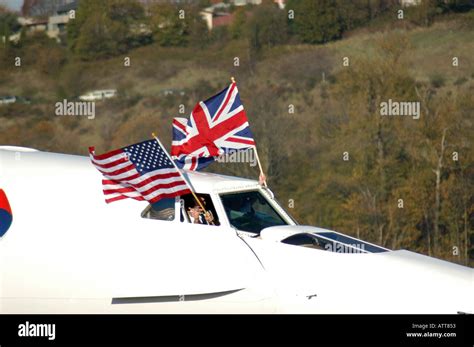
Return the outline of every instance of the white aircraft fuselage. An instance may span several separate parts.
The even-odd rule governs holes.
[[[255,181],[206,173],[184,172],[197,193],[210,194],[220,226],[193,224],[183,219],[180,199],[176,198],[174,220],[162,220],[142,217],[149,203],[127,199],[109,204],[105,204],[101,183],[102,177],[86,157],[42,152],[13,147],[0,147],[0,188],[4,190],[11,206],[13,221],[10,228],[0,239],[0,313],[302,313],[443,313],[474,312],[473,288],[473,269],[405,250],[390,250],[325,229],[298,225],[277,203],[270,192]],[[255,233],[237,229],[230,220],[231,207],[225,205],[223,195],[256,191],[283,221],[285,225],[271,226]],[[306,247],[309,242],[320,247]],[[358,251],[355,244],[364,246]],[[258,217],[266,218],[263,212]]]

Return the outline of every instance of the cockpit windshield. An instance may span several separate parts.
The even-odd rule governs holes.
[[[239,230],[250,232],[258,234],[262,229],[273,226],[288,225],[288,224],[272,206],[264,196],[258,191],[249,191],[245,192],[223,194],[220,196],[226,213],[230,223],[234,227]]]

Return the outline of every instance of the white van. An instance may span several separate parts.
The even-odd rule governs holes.
[[[31,103],[30,100],[24,97],[18,96],[0,96],[0,104],[11,104],[16,103],[25,104],[29,104]]]

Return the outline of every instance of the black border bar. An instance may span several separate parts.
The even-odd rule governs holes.
[[[153,343],[182,344],[217,344],[222,345],[234,343],[245,344],[251,343],[260,344],[328,344],[332,345],[345,344],[383,345],[387,344],[402,345],[474,346],[474,326],[473,315],[462,315],[0,315],[0,346],[23,345],[108,344],[132,344],[136,345]],[[29,337],[19,336],[19,326],[27,322],[38,324],[55,324],[55,340],[50,340],[46,337]],[[426,334],[419,337],[407,336],[407,332]],[[434,337],[440,333],[452,336]]]

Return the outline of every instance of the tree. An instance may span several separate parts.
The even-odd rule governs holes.
[[[154,41],[158,42],[161,46],[183,46],[187,44],[188,40],[188,27],[186,19],[186,11],[182,9],[181,10],[185,11],[180,13],[178,7],[170,4],[157,4],[152,8],[151,23]]]
[[[247,20],[247,16],[246,13],[245,8],[240,8],[234,12],[234,18],[229,30],[232,38],[234,39],[238,39],[244,36],[245,24]]]
[[[10,52],[11,54],[10,48],[11,44],[9,40],[11,34],[17,31],[21,28],[20,24],[18,22],[18,16],[10,11],[6,8],[0,5],[0,60],[8,60],[10,57]]]
[[[126,29],[124,27],[108,18],[104,13],[96,12],[88,17],[84,23],[81,33],[76,43],[75,52],[81,57],[86,60],[112,56],[125,50],[121,44],[124,37]]]
[[[411,100],[414,96],[414,81],[404,67],[396,63],[405,50],[409,41],[401,34],[385,38],[376,43],[376,48],[368,61],[354,63],[354,68],[343,70],[336,78],[338,82],[330,89],[330,93],[338,96],[348,117],[343,119],[335,135],[335,142],[330,150],[334,157],[341,158],[341,154],[345,152],[350,153],[350,160],[346,163],[341,160],[336,162],[333,169],[322,184],[334,189],[334,176],[337,171],[342,177],[339,182],[343,202],[342,207],[347,217],[338,222],[343,230],[352,231],[357,230],[360,236],[384,246],[406,241],[397,237],[398,232],[405,232],[407,225],[413,225],[409,219],[411,216],[403,213],[398,207],[398,199],[402,198],[411,203],[405,195],[404,177],[408,169],[406,149],[402,141],[399,141],[401,124],[395,119],[383,117],[380,112],[380,104],[388,99],[403,100]],[[414,233],[410,231],[406,237],[411,237]]]
[[[272,4],[263,4],[255,9],[248,23],[247,32],[251,47],[257,51],[264,46],[273,46],[287,42],[288,31],[285,13]]]
[[[439,0],[421,0],[417,6],[413,6],[408,9],[407,17],[414,23],[418,25],[428,26],[432,24],[435,16],[443,12],[443,8],[445,4],[440,2]]]
[[[68,26],[68,44],[71,50],[85,60],[111,56],[119,53],[123,53],[134,44],[133,34],[131,30],[132,25],[143,19],[144,15],[143,7],[134,0],[112,0],[107,2],[88,0],[84,0],[80,2],[75,18]]]
[[[108,0],[109,6],[109,18],[114,21],[123,22],[121,23],[131,24],[140,20],[144,19],[144,8],[137,1],[133,0]]]
[[[153,40],[163,46],[185,46],[189,44],[196,46],[202,46],[207,44],[209,40],[209,32],[205,23],[199,13],[199,7],[190,5],[182,7],[170,4],[157,4],[151,8],[151,14],[150,23],[153,34]]]
[[[290,23],[293,31],[299,38],[302,42],[311,43],[325,43],[331,40],[340,38],[343,30],[343,26],[338,18],[337,2],[334,0],[323,0],[319,1],[307,0],[289,0],[286,9],[290,9],[294,11],[294,19],[290,19]]]
[[[338,20],[340,24],[343,31],[351,30],[360,26],[367,23],[371,18],[371,16],[374,16],[374,11],[370,5],[372,2],[365,0],[356,0],[352,1],[340,0],[336,0],[337,6],[337,10]]]
[[[9,11],[4,7],[0,6],[0,28],[2,36],[6,35],[6,32],[13,33],[17,31],[21,28],[21,26],[18,21],[18,16],[15,14]]]
[[[189,36],[189,41],[190,45],[197,47],[205,47],[209,43],[210,39],[210,33],[208,29],[207,25],[199,13],[198,8],[192,7],[188,12],[189,19],[187,24],[189,28],[188,30]]]

